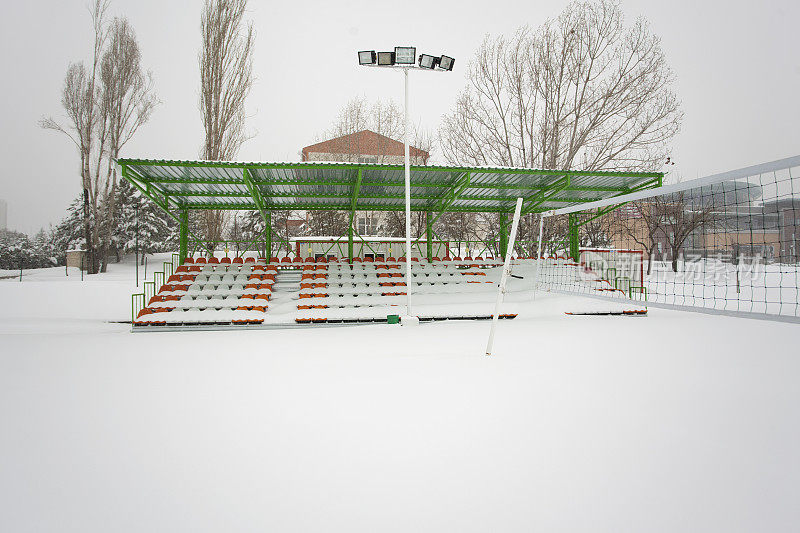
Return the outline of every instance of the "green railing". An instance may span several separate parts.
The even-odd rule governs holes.
[[[148,305],[151,298],[156,295],[158,290],[175,272],[180,263],[180,257],[178,253],[172,253],[171,260],[163,262],[163,266],[161,271],[153,272],[153,281],[144,281],[142,285],[142,292],[132,294],[131,299],[131,326],[135,321],[138,313]]]

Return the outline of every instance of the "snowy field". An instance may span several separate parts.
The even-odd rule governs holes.
[[[567,317],[563,311],[595,306],[580,298],[541,293],[533,303],[519,291],[510,296],[518,318],[499,322],[494,358],[482,356],[490,322],[440,322],[412,328],[382,324],[300,330],[130,333],[129,318],[134,266],[110,265],[110,273],[81,280],[77,270],[64,277],[64,268],[23,273],[23,279],[0,279],[0,531],[119,532],[176,531],[428,531],[725,532],[796,531],[800,518],[800,387],[799,325],[650,309],[647,317]]]

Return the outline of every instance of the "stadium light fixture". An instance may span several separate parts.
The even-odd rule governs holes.
[[[395,52],[377,52],[377,66],[391,66],[395,65]]]
[[[396,64],[401,65],[414,65],[416,61],[416,47],[395,47],[395,60]]]
[[[447,71],[452,71],[454,64],[454,58],[444,55],[442,55],[439,60],[439,64],[438,65],[440,69]]]
[[[419,57],[419,67],[426,69],[433,69],[439,64],[440,58],[426,54],[421,54]]]
[[[376,62],[376,51],[358,51],[359,63],[361,65],[374,65]]]
[[[410,159],[409,136],[410,125],[409,118],[409,88],[408,73],[411,69],[433,71],[438,67],[440,71],[453,71],[454,58],[443,55],[439,57],[424,54],[420,55],[417,64],[416,47],[395,47],[393,52],[362,51],[358,53],[359,59],[359,65],[366,66],[399,68],[403,70],[405,82],[405,116],[404,139],[405,181],[406,257],[406,271],[405,275],[407,299],[406,320],[402,320],[402,324],[412,324],[419,321],[412,315],[411,304],[412,283],[411,270],[411,218],[410,179]]]

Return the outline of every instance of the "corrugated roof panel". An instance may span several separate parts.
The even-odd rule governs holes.
[[[360,169],[362,176],[358,206],[370,205],[380,208],[402,209],[404,202],[404,168],[400,165],[363,165],[351,163],[319,162],[293,163],[175,161],[121,159],[118,163],[135,171],[129,177],[149,182],[173,196],[191,200],[190,204],[229,205],[253,205],[243,174],[245,167],[267,203],[273,205],[339,205],[349,208],[354,185]],[[537,211],[555,207],[563,207],[565,203],[591,201],[609,197],[662,176],[658,173],[595,172],[591,173],[567,172],[501,167],[472,167],[429,166],[412,168],[412,203],[415,209],[438,208],[442,200],[448,205],[453,185],[461,182],[466,173],[470,174],[469,184],[451,204],[452,208],[512,210],[515,197],[525,197]],[[571,179],[568,187],[554,192],[548,191],[568,173]],[[192,191],[203,195],[187,197]]]

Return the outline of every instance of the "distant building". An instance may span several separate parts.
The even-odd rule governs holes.
[[[363,130],[358,132],[323,141],[303,148],[301,152],[303,161],[331,161],[376,164],[404,164],[404,143],[369,130]],[[410,145],[409,152],[412,165],[426,165],[430,156],[428,152]]]
[[[304,234],[308,231],[309,227],[309,216],[307,213],[305,219],[299,218],[289,218],[285,222],[289,237],[294,237],[299,236]]]
[[[323,141],[303,148],[301,152],[302,161],[320,161],[347,162],[369,164],[380,164],[403,165],[405,161],[404,143],[369,130],[363,130],[358,132]],[[376,236],[385,219],[385,212],[363,212],[359,211],[355,218],[355,231],[361,236]],[[417,166],[426,166],[430,157],[430,152],[409,145],[410,164]]]
[[[7,204],[5,200],[0,199],[0,231],[7,231]]]

